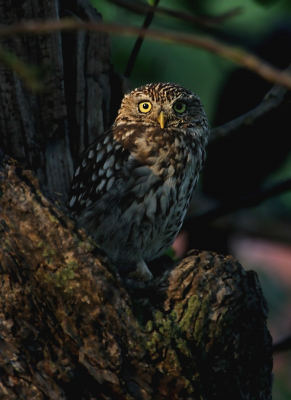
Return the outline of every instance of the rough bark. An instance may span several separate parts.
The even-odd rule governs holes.
[[[110,62],[110,41],[107,33],[66,33],[56,32],[49,35],[24,35],[6,39],[1,39],[0,44],[28,63],[35,66],[45,66],[47,70],[44,79],[45,92],[36,94],[31,92],[14,72],[0,64],[0,109],[0,148],[8,154],[36,173],[37,177],[50,189],[61,194],[65,202],[67,196],[75,162],[79,153],[111,124],[115,117],[126,85],[125,80],[113,71]],[[92,20],[102,18],[87,0],[23,0],[19,1],[9,0],[0,0],[0,24],[16,23],[22,20],[39,19],[56,19],[60,17],[71,16]]]
[[[4,157],[1,163],[0,178],[0,283],[1,287],[0,308],[1,327],[0,348],[0,391],[2,398],[17,399],[168,399],[271,399],[272,367],[271,338],[266,325],[267,309],[255,272],[245,272],[236,260],[209,252],[194,251],[178,265],[159,277],[136,298],[129,295],[123,283],[111,267],[98,246],[79,229],[58,200],[44,193],[32,172],[23,169],[10,159]]]

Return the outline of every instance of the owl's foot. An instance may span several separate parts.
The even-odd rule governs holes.
[[[150,271],[147,266],[145,262],[142,259],[136,263],[136,267],[135,271],[132,272],[127,275],[127,279],[128,278],[134,279],[146,282],[147,281],[151,280],[153,277],[152,273]]]

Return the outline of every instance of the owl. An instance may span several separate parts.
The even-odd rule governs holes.
[[[190,91],[176,84],[168,83],[157,83],[139,87],[124,97],[117,117],[112,127],[89,146],[80,157],[73,179],[67,206],[77,219],[88,231],[113,262],[122,276],[143,281],[149,280],[153,277],[146,263],[161,256],[173,242],[180,229],[205,159],[205,148],[209,131],[207,119],[199,97]]]

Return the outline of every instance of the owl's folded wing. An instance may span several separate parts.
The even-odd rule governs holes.
[[[122,147],[113,137],[112,129],[111,129],[90,145],[81,156],[72,181],[71,190],[67,203],[67,206],[72,212],[77,214],[90,205],[95,202],[111,189],[119,176],[119,172],[130,156],[130,152]]]

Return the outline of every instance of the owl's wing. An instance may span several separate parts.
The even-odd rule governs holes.
[[[117,179],[120,179],[120,171],[129,158],[131,153],[126,149],[113,137],[113,133],[112,128],[91,144],[80,157],[78,165],[75,171],[71,186],[71,191],[67,202],[67,206],[73,214],[78,214],[84,209],[88,207],[99,199],[113,187]]]

